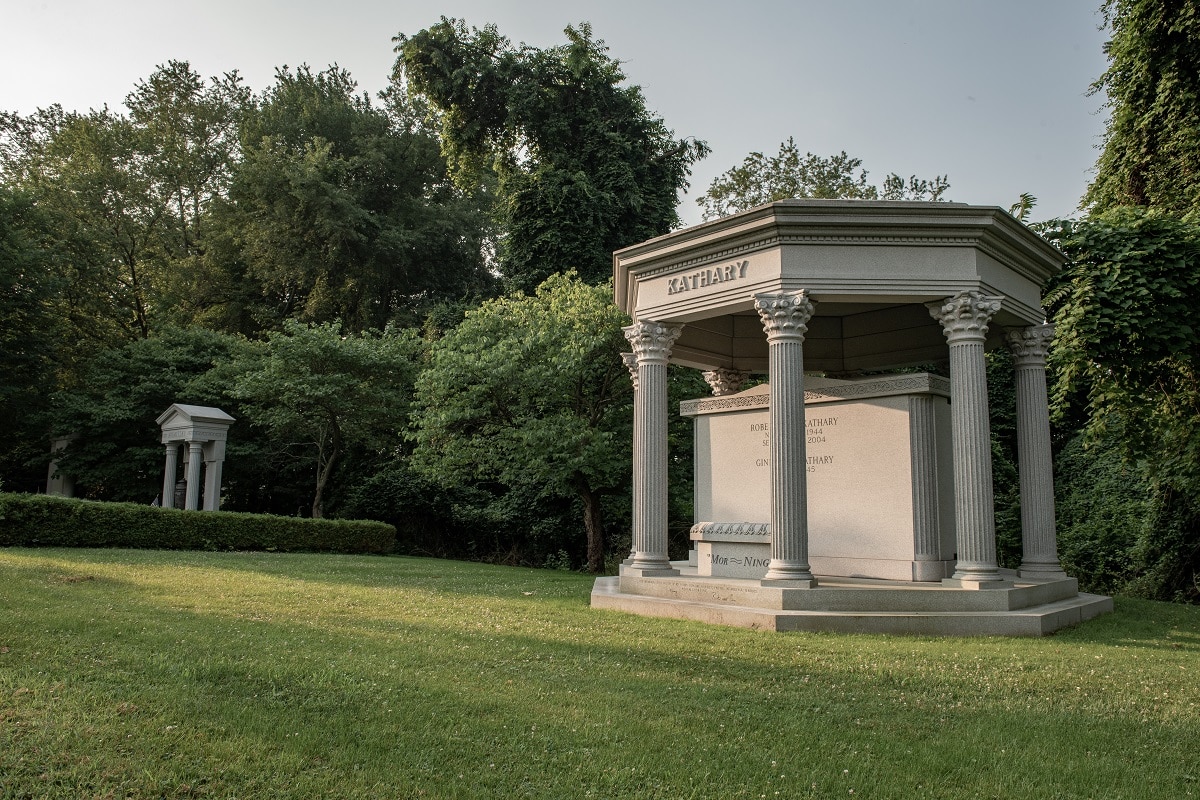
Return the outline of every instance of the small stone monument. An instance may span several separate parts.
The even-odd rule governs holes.
[[[204,468],[203,511],[217,511],[220,505],[221,479],[228,429],[235,419],[218,408],[174,403],[156,419],[162,430],[162,442],[166,447],[166,461],[162,493],[163,507],[176,507],[176,486],[180,444],[187,444],[188,459],[184,464],[183,480],[187,483],[183,508],[196,511],[200,506],[201,464]]]

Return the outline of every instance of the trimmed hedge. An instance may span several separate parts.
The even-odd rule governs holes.
[[[245,513],[185,511],[126,503],[95,502],[42,495],[0,493],[0,546],[51,547],[111,547],[195,550],[252,550],[357,553],[390,553],[395,548],[395,527],[381,522],[297,518]]]

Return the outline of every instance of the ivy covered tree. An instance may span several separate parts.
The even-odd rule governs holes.
[[[597,283],[610,277],[612,251],[665,233],[678,225],[677,191],[687,186],[691,165],[709,151],[703,142],[676,138],[663,121],[648,110],[639,87],[625,84],[625,75],[587,23],[565,29],[567,44],[547,49],[513,45],[492,26],[470,30],[463,21],[443,18],[440,23],[412,36],[399,36],[394,83],[403,90],[424,97],[440,115],[443,145],[453,174],[462,187],[474,188],[496,175],[495,219],[500,232],[498,266],[510,288],[531,291],[553,273],[573,268],[587,282]]]
[[[1092,85],[1093,93],[1105,93],[1110,114],[1096,176],[1084,199],[1085,206],[1100,212],[1121,205],[1151,206],[1183,213],[1200,208],[1200,3],[1195,0],[1107,0],[1102,7],[1105,22],[1111,29],[1111,37],[1105,46],[1110,68]]]
[[[1200,215],[1181,216],[1153,208],[1118,207],[1085,220],[1056,223],[1047,234],[1071,259],[1045,300],[1057,328],[1052,361],[1056,376],[1052,393],[1061,420],[1076,420],[1095,443],[1120,442],[1125,455],[1143,475],[1151,492],[1150,516],[1131,553],[1129,589],[1155,598],[1200,600],[1200,432],[1194,422],[1200,418],[1200,326],[1193,321],[1200,296]]]
[[[867,171],[861,168],[862,160],[843,151],[825,158],[811,153],[801,154],[793,138],[789,137],[776,155],[769,156],[754,151],[739,165],[718,176],[697,201],[703,210],[703,219],[709,220],[743,211],[774,201],[793,198],[893,200],[940,200],[949,187],[947,176],[936,176],[931,179],[919,179],[914,175],[906,180],[895,173],[888,174],[880,188],[869,182]]]
[[[626,490],[629,482],[632,399],[631,381],[619,354],[627,347],[621,328],[628,320],[611,301],[611,287],[593,287],[574,275],[555,275],[545,281],[532,296],[517,294],[487,302],[467,314],[462,323],[433,345],[429,365],[418,378],[413,412],[414,464],[424,473],[451,486],[488,488],[502,505],[518,490],[534,485],[550,497],[576,497],[582,503],[589,571],[603,570],[605,549],[602,498]]]

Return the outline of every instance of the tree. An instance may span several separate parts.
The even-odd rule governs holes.
[[[319,323],[340,319],[351,332],[384,325],[395,320],[414,324],[437,297],[470,297],[493,294],[493,281],[483,256],[487,226],[477,197],[457,190],[448,177],[435,135],[418,123],[402,97],[392,92],[386,109],[374,106],[345,70],[334,67],[315,73],[303,66],[296,70],[278,69],[275,84],[264,92],[240,130],[244,157],[235,167],[228,201],[218,216],[229,240],[218,257],[227,275],[217,283],[226,298],[226,323],[243,329],[273,327],[289,317]]]
[[[546,280],[532,296],[517,294],[484,303],[432,347],[430,364],[418,379],[412,419],[415,467],[451,485],[496,486],[500,496],[505,488],[537,486],[549,497],[578,497],[582,504],[587,541],[587,567],[594,572],[604,569],[603,496],[625,490],[629,480],[632,388],[620,355],[626,344],[620,327],[628,321],[611,301],[611,287],[591,287],[575,275],[555,275]]]
[[[1085,220],[1055,223],[1046,233],[1071,259],[1044,300],[1056,326],[1055,347],[1051,354],[1056,376],[1052,392],[1059,417],[1082,419],[1085,432],[1095,441],[1110,445],[1119,441],[1127,458],[1142,470],[1152,496],[1151,521],[1141,533],[1131,560],[1137,591],[1161,599],[1200,599],[1200,434],[1194,422],[1200,415],[1200,327],[1194,323],[1194,310],[1200,298],[1200,213],[1181,217],[1158,209],[1119,207]]]
[[[443,18],[440,23],[409,37],[399,35],[394,83],[405,91],[424,96],[441,115],[443,144],[454,178],[464,187],[477,187],[493,169],[497,175],[495,217],[500,233],[498,266],[510,288],[531,291],[552,273],[574,268],[586,282],[603,282],[611,273],[612,251],[660,235],[677,226],[677,190],[686,187],[691,165],[709,151],[701,141],[676,139],[662,120],[649,113],[639,87],[622,85],[626,78],[602,41],[593,39],[589,24],[566,28],[567,44],[543,50],[524,45],[516,49],[491,26],[469,30],[462,21]]]
[[[894,173],[889,174],[880,188],[869,183],[861,159],[850,156],[844,151],[826,158],[809,153],[801,156],[793,138],[789,137],[780,147],[778,154],[769,157],[754,151],[739,166],[732,168],[714,180],[705,194],[696,200],[703,209],[703,219],[708,220],[735,213],[778,200],[796,198],[891,200],[940,200],[949,186],[946,176],[936,176],[930,180],[911,176],[907,181]]]
[[[191,322],[197,257],[203,253],[202,220],[212,202],[224,189],[233,153],[234,126],[248,95],[236,73],[205,83],[184,61],[161,66],[126,98],[130,116],[103,109],[80,113],[53,106],[26,117],[0,113],[0,174],[5,182],[28,193],[51,221],[53,234],[43,244],[56,254],[62,280],[61,310],[81,340],[102,347],[148,337],[162,326]]]
[[[39,429],[35,416],[54,387],[56,355],[62,346],[62,331],[54,306],[54,299],[60,290],[50,254],[42,247],[48,221],[29,197],[0,185],[0,376],[0,409],[4,410],[5,424],[0,431],[0,479],[8,489],[29,487],[31,478],[39,482],[45,478],[44,467],[31,473],[24,463],[36,454],[45,455],[49,442],[45,431]]]
[[[244,401],[242,408],[251,423],[269,429],[276,440],[311,452],[316,473],[311,511],[313,517],[324,517],[324,498],[332,476],[349,446],[365,446],[387,454],[399,442],[399,421],[406,417],[421,344],[414,331],[391,328],[348,336],[337,322],[310,326],[291,320],[267,339],[265,356],[235,378],[232,395]]]
[[[1092,93],[1105,92],[1111,115],[1106,128],[1103,149],[1097,163],[1097,173],[1084,198],[1085,206],[1099,212],[1121,205],[1153,206],[1183,213],[1200,207],[1200,3],[1195,0],[1106,0],[1101,10],[1113,34],[1105,46],[1110,68],[1092,85]]]

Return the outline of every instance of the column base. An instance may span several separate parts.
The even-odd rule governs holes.
[[[818,587],[818,581],[814,578],[809,579],[787,578],[769,578],[765,577],[760,580],[760,585],[764,588],[794,588],[809,589]]]
[[[679,570],[668,566],[656,567],[635,566],[631,564],[622,564],[619,571],[620,577],[667,577],[676,576],[680,574]]]
[[[984,580],[968,578],[946,578],[941,581],[942,586],[948,588],[957,588],[975,590],[1010,589],[1015,588],[1015,584],[1013,581],[1001,579],[994,579]]]
[[[1019,568],[1017,572],[1018,576],[1023,578],[1053,580],[1065,579],[1069,577],[1058,563],[1033,563],[1027,564],[1023,563]]]

